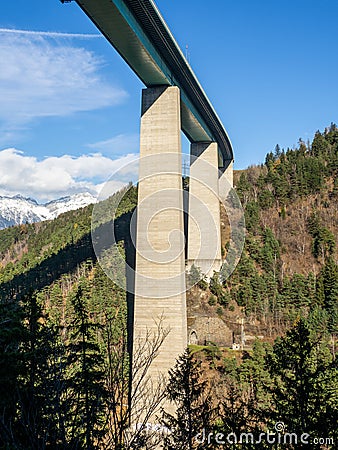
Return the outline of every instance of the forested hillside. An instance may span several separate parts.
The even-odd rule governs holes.
[[[233,275],[222,284],[222,274],[215,274],[209,284],[202,280],[194,289],[191,301],[200,296],[209,312],[230,324],[235,314],[267,342],[256,341],[252,347],[243,352],[220,349],[213,345],[195,347],[181,359],[172,374],[168,395],[179,407],[179,421],[167,414],[161,421],[174,432],[164,439],[164,449],[219,448],[215,443],[208,446],[192,442],[193,436],[201,432],[201,424],[214,432],[235,433],[273,429],[276,422],[284,422],[290,432],[310,432],[311,436],[336,438],[338,384],[335,342],[338,329],[338,275],[336,242],[338,234],[338,128],[333,125],[322,133],[317,132],[311,144],[300,141],[296,149],[276,149],[267,155],[265,163],[237,173],[235,179],[236,188],[245,210],[247,233],[243,256]],[[110,449],[153,448],[140,433],[133,442],[126,431],[129,425],[129,361],[127,345],[127,301],[125,293],[106,276],[98,264],[91,242],[91,216],[93,206],[63,214],[55,220],[9,228],[0,232],[0,449]],[[127,246],[129,218],[137,202],[137,189],[130,188],[119,206],[115,224],[122,247]],[[106,200],[107,212],[116,204],[117,196]],[[250,444],[244,446],[235,441],[230,448],[255,448]],[[139,371],[149,363],[149,359],[140,357]],[[154,355],[161,342],[161,337],[154,344]],[[272,448],[263,442],[259,448]],[[290,444],[287,448],[304,448]],[[338,448],[330,444],[321,448]]]
[[[333,125],[323,133],[317,132],[312,143],[299,142],[298,149],[281,150],[277,144],[275,151],[268,154],[264,165],[251,167],[237,175],[236,187],[245,211],[247,233],[244,253],[235,273],[226,283],[227,300],[235,300],[237,304],[244,307],[247,316],[265,323],[279,333],[285,330],[300,313],[305,314],[317,307],[323,308],[329,320],[329,328],[332,333],[338,333],[338,275],[337,258],[338,216],[338,129]]]
[[[124,426],[129,414],[113,402],[117,389],[124,402],[128,397],[127,307],[125,292],[118,288],[104,273],[97,262],[91,241],[91,223],[92,205],[83,209],[63,214],[55,220],[9,228],[0,232],[0,287],[1,293],[0,318],[0,448],[13,449],[67,448],[72,449],[89,448],[107,448]],[[117,209],[115,225],[121,228],[120,234],[124,232],[126,217],[136,205],[137,191],[131,188]],[[107,210],[113,209],[119,196],[114,196],[106,201]]]

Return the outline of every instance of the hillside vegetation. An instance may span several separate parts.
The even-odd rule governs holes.
[[[338,234],[338,129],[333,125],[323,133],[317,132],[311,144],[300,141],[297,149],[283,151],[277,145],[274,152],[268,154],[264,165],[251,167],[237,175],[236,188],[245,210],[247,234],[245,248],[240,262],[234,274],[226,283],[227,302],[233,301],[244,308],[247,316],[269,324],[270,328],[280,333],[286,329],[299,314],[304,314],[317,307],[321,307],[328,314],[331,333],[337,333],[338,319],[338,310],[337,297],[338,292],[337,249],[336,242]]]
[[[196,422],[204,420],[213,428],[236,432],[272,428],[278,419],[287,423],[290,429],[319,433],[323,429],[328,437],[334,436],[337,417],[337,365],[335,355],[335,341],[338,328],[338,275],[336,242],[338,234],[337,200],[338,196],[338,128],[332,125],[322,133],[317,132],[311,144],[300,141],[298,148],[285,150],[278,147],[267,155],[265,163],[237,173],[235,179],[236,188],[245,210],[247,233],[243,255],[233,275],[222,283],[222,274],[215,274],[209,284],[202,280],[189,294],[189,303],[197,302],[201,308],[231,324],[235,318],[243,318],[252,332],[271,342],[279,335],[274,344],[255,342],[252,350],[232,354],[210,345],[192,355],[184,355],[173,373],[169,398],[191,398],[180,411],[181,423],[169,415],[163,419],[175,432],[163,448],[218,448],[189,446],[186,439],[192,439],[192,429],[186,435],[185,414],[191,416],[191,408],[196,403]],[[138,441],[130,442],[126,432],[129,422],[129,360],[127,336],[128,312],[126,294],[105,275],[97,261],[91,242],[91,217],[93,206],[63,214],[55,220],[9,228],[0,232],[0,449],[105,449],[152,448],[143,436],[137,436]],[[121,247],[128,250],[130,216],[137,203],[137,188],[129,188],[118,209],[114,224]],[[120,198],[120,194],[106,200],[107,221],[96,225],[109,232],[112,225],[109,212]],[[215,388],[206,396],[207,385]],[[154,355],[160,342],[154,343]],[[144,358],[144,368],[150,362]],[[191,280],[197,274],[189,273]]]

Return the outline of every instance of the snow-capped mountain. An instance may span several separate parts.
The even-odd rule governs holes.
[[[71,210],[75,210],[96,202],[96,198],[88,192],[83,193],[75,194],[71,196],[63,197],[59,199],[46,203],[44,206],[48,209],[50,216],[49,218],[54,218],[63,213]]]
[[[87,192],[84,192],[52,201],[45,204],[38,204],[35,200],[17,195],[13,197],[4,196],[0,196],[0,229],[19,224],[37,222],[50,219],[53,219],[60,214],[71,210],[75,210],[96,202],[96,197]]]

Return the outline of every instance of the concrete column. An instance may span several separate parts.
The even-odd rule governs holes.
[[[224,200],[227,196],[231,188],[233,188],[233,161],[227,161],[225,167],[221,169],[220,168],[219,187],[219,191],[220,197],[224,202]]]
[[[185,255],[181,153],[180,90],[176,87],[165,87],[144,88],[142,95],[142,112],[140,136],[140,158],[137,215],[134,314],[134,334],[133,359],[139,350],[138,347],[157,334],[157,323],[162,320],[162,328],[169,330],[169,334],[162,345],[156,358],[150,366],[147,373],[155,387],[159,377],[167,375],[168,370],[174,366],[176,358],[183,353],[187,346],[186,292],[185,281]]]
[[[216,142],[210,143],[195,143],[191,145],[191,159],[189,187],[188,251],[187,264],[189,270],[193,264],[200,269],[209,279],[215,270],[219,271],[221,264],[221,246],[220,223],[220,204],[218,196],[218,146]]]

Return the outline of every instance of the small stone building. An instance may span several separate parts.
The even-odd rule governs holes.
[[[217,317],[197,316],[193,317],[188,317],[188,343],[191,344],[205,345],[210,342],[214,343],[219,346],[232,347],[233,341],[233,332],[223,321],[223,320]]]

